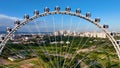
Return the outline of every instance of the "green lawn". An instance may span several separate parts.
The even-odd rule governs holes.
[[[27,57],[29,57],[24,60],[20,60],[20,62],[27,60],[34,57],[32,57],[32,53],[33,53],[37,55],[36,58],[40,58],[37,60],[32,60],[28,62],[34,65],[32,66],[35,68],[39,68],[39,66],[42,66],[46,68],[53,68],[53,66],[58,67],[58,66],[61,67],[64,65],[67,68],[71,67],[69,66],[74,66],[78,63],[77,67],[79,68],[83,65],[86,65],[90,67],[91,68],[96,68],[98,67],[103,68],[103,67],[107,68],[111,67],[118,68],[120,67],[120,63],[113,46],[112,46],[111,42],[107,39],[96,38],[80,37],[74,37],[70,36],[70,37],[65,36],[67,37],[62,36],[62,41],[64,41],[65,42],[69,40],[70,42],[70,44],[65,44],[67,43],[62,44],[58,43],[59,44],[50,44],[50,41],[48,37],[44,37],[44,40],[46,40],[46,43],[40,44],[35,43],[33,44],[7,44],[4,49],[3,53],[1,57],[4,57],[6,59],[8,58],[5,56],[9,56],[17,54],[21,54],[25,53],[24,55]],[[72,54],[75,58],[71,60],[71,59],[68,58],[71,56],[67,56],[69,57],[65,59],[66,58],[62,56],[58,56],[48,55],[49,54],[59,54],[63,55],[68,54]],[[18,64],[2,65],[1,68],[4,67],[11,66],[10,68],[14,67],[14,66],[18,67],[22,65],[24,65],[23,64],[16,62]],[[53,36],[49,38],[54,40],[51,41],[55,41],[60,42],[61,40],[61,36],[56,36],[56,40],[54,36]],[[76,52],[78,50],[84,50],[83,52],[79,52],[77,55]],[[82,60],[79,64],[78,60],[79,61]],[[94,50],[89,50],[92,49]],[[21,51],[22,51],[24,52],[20,52]],[[92,48],[93,47],[95,48]]]

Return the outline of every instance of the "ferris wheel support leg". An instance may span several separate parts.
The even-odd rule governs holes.
[[[2,53],[3,49],[5,45],[3,46],[1,46],[0,51],[0,56]]]
[[[0,48],[0,56],[2,52],[2,51]]]

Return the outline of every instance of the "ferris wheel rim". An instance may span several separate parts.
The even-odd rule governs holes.
[[[38,18],[40,18],[46,16],[60,14],[64,15],[68,15],[78,17],[88,21],[89,22],[93,24],[102,30],[106,35],[112,43],[117,53],[119,60],[120,58],[120,48],[118,44],[117,45],[116,41],[109,33],[106,29],[101,26],[103,25],[100,25],[100,24],[89,17],[85,17],[87,16],[80,14],[82,13],[69,12],[71,11],[67,12],[69,11],[48,11],[50,12],[46,12],[35,15],[32,17],[28,19],[24,19],[23,22],[13,28],[11,32],[10,32],[6,35],[4,40],[2,40],[2,42],[0,44],[0,55],[6,43],[15,32],[23,26],[32,21]]]

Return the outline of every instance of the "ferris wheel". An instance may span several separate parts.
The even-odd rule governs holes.
[[[59,6],[56,6],[55,9],[55,11],[49,11],[51,10],[47,7],[45,8],[43,13],[41,13],[37,10],[34,11],[34,16],[30,17],[30,16],[26,14],[24,15],[24,19],[23,21],[17,20],[13,23],[15,24],[14,28],[9,28],[8,26],[7,30],[8,34],[4,37],[2,38],[2,42],[0,44],[0,53],[2,56],[2,52],[7,43],[14,34],[16,32],[21,28],[30,23],[34,21],[34,23],[36,23],[35,21],[36,19],[48,16],[52,16],[51,15],[53,16],[52,20],[53,24],[53,31],[55,31],[55,27],[59,27],[57,26],[55,26],[55,20],[54,22],[55,17],[52,15],[62,15],[62,20],[61,18],[62,22],[61,20],[62,24],[61,25],[63,25],[63,17],[64,15],[68,15],[73,17],[77,17],[78,19],[82,19],[89,22],[90,23],[91,23],[103,32],[110,41],[115,50],[118,57],[120,60],[120,48],[118,44],[114,38],[111,34],[111,33],[108,32],[107,29],[109,26],[107,25],[102,25],[98,22],[100,22],[100,18],[98,17],[93,20],[92,18],[91,20],[91,14],[92,13],[88,12],[84,15],[81,14],[81,10],[80,9],[76,9],[76,11],[75,12],[71,12],[71,8],[70,7],[66,7],[65,10],[66,11],[61,11]],[[66,44],[65,41],[62,39],[64,38],[63,33],[65,33],[65,31],[58,31],[60,32],[56,33],[53,34],[56,34],[52,36],[54,36],[54,40],[49,34],[49,37],[47,34],[47,36],[49,40],[49,41],[53,40],[56,42],[49,42],[52,44],[53,44],[57,45],[55,46],[54,47],[56,47],[56,51],[57,51],[57,47],[61,47],[62,46],[58,46],[59,44],[63,45],[63,47],[69,47],[64,49],[66,50],[64,51],[67,51],[67,53],[63,52],[63,54],[61,54],[62,52],[61,50],[60,53],[56,52],[53,54],[48,52],[50,51],[45,48],[48,46],[42,47],[46,49],[45,53],[43,54],[47,55],[47,56],[50,60],[50,62],[54,68],[55,68],[55,64],[54,66],[55,63],[52,62],[50,56],[57,56],[57,58],[58,59],[59,59],[58,57],[62,57],[66,59],[65,60],[61,62],[63,63],[62,66],[64,68],[66,64],[65,62],[69,61],[66,58],[71,59],[68,64],[71,64],[74,59],[76,59],[77,55],[81,53],[79,52],[84,52],[84,50],[80,50],[81,48],[79,50],[79,46],[72,54],[68,54],[70,53],[70,48],[71,50],[72,46],[64,46],[64,43],[67,45],[73,45],[71,44],[75,41],[68,41],[71,39],[70,37],[72,36],[70,36],[66,34],[66,35],[68,39],[67,41],[66,39]],[[75,60],[78,62],[76,64],[72,64],[74,65],[70,67],[72,68],[75,68],[86,59],[86,55],[87,56],[91,53],[87,53],[80,59],[82,60],[77,60],[79,59]],[[57,40],[58,34],[59,33],[61,33],[59,36],[60,36],[61,40],[58,41],[60,41],[59,43],[55,40]],[[57,63],[58,66],[56,67],[61,68],[59,67],[61,63]],[[94,47],[90,47],[88,50],[90,49],[94,49]],[[83,46],[84,45],[88,42],[84,42]],[[46,42],[43,40],[41,41],[39,42]],[[39,27],[37,27],[37,28],[39,32]],[[62,30],[63,30],[64,27],[62,26]],[[53,50],[53,46],[52,46],[51,47]],[[46,27],[49,26],[48,24]],[[41,22],[46,22],[44,21],[43,21]],[[72,29],[72,28],[73,27],[69,28]],[[89,38],[88,40],[90,40]],[[90,42],[92,42],[91,40]],[[86,50],[88,49],[84,49]],[[105,48],[104,50],[106,50]],[[88,52],[90,52],[89,50]],[[79,27],[78,28],[79,30]],[[47,30],[48,32],[48,29]],[[83,38],[82,39],[83,41]],[[97,46],[97,43],[96,44]]]

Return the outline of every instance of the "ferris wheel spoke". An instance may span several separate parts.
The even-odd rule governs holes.
[[[80,45],[81,41],[82,43],[83,38],[81,38],[77,46]],[[75,57],[73,53],[73,56],[71,60],[68,65],[73,61],[73,57]],[[81,22],[80,21],[76,29],[76,31],[79,27]],[[73,41],[72,42],[73,44]],[[69,50],[70,52],[70,49]]]
[[[72,20],[72,16],[70,19],[69,31],[70,30],[71,31],[72,24],[73,24]],[[67,52],[70,44],[67,44],[66,47],[65,52],[66,52],[69,53]],[[64,68],[65,63],[67,59],[66,57],[63,62],[63,64],[62,68]],[[67,42],[71,42],[69,41],[70,39],[70,35],[66,36],[68,37],[67,40]],[[72,38],[72,40],[73,40],[73,39]]]
[[[38,51],[34,51],[36,50],[34,49],[30,46],[28,46],[35,55],[37,56],[38,60],[39,60],[39,56],[40,57],[38,53],[40,51],[36,52]],[[29,31],[32,36],[32,30],[29,30],[31,29],[27,27],[28,33]],[[38,26],[37,28],[36,24],[35,22],[35,27],[39,33]],[[41,61],[38,61],[38,64],[41,65],[40,62]],[[45,49],[41,50],[44,52],[45,52]],[[39,48],[40,48],[40,47],[39,46]]]
[[[46,45],[47,44],[43,43],[43,48],[41,45],[40,50],[42,47],[43,52],[47,55],[45,56],[49,58],[47,59],[49,59],[51,64],[53,68],[55,68],[54,63],[52,61],[50,55],[49,57],[49,53],[46,47]],[[41,29],[37,26],[40,26],[35,23],[36,28],[39,33],[40,33],[40,30],[38,29]],[[48,26],[46,26],[46,30],[44,31],[48,32],[47,27]],[[48,37],[49,39],[50,41],[50,37]],[[43,38],[42,41],[44,41]],[[44,24],[46,25],[46,23]]]

